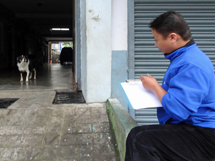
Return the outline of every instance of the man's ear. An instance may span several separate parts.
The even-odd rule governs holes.
[[[170,40],[173,42],[176,42],[178,39],[178,34],[174,33],[170,33],[169,36],[170,36]]]

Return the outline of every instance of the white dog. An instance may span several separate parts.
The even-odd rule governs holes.
[[[17,57],[17,63],[18,69],[20,72],[20,80],[22,83],[23,79],[22,73],[26,72],[27,73],[26,78],[26,82],[28,82],[28,80],[32,78],[32,71],[34,71],[34,79],[36,79],[36,63],[34,63],[34,61],[29,59],[27,56],[26,56],[20,55],[22,56]],[[30,77],[29,75],[30,73]]]

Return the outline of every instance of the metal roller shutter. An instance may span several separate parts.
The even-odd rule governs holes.
[[[164,74],[169,64],[169,61],[165,59],[163,55],[154,45],[154,40],[152,35],[151,30],[148,25],[153,19],[162,13],[169,10],[174,10],[180,13],[184,17],[191,29],[192,36],[197,44],[201,50],[205,52],[211,59],[211,60],[215,66],[215,0],[191,0],[193,1],[183,0],[178,1],[172,0],[134,0],[134,64],[134,77],[139,79],[140,75],[144,75],[148,73],[154,76],[158,81],[161,85]],[[135,119],[139,125],[146,124],[153,124],[157,123],[156,110],[150,109],[144,109],[135,111]]]

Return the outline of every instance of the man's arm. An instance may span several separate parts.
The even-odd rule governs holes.
[[[145,89],[153,91],[159,99],[161,103],[162,97],[168,92],[166,91],[159,85],[157,81],[153,76],[149,75],[145,76],[140,76],[140,78]]]

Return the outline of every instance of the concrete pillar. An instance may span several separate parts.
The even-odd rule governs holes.
[[[128,8],[127,4],[127,0],[114,0],[112,3],[112,50],[115,51],[127,51],[128,46],[127,48],[128,39],[127,41],[128,33],[128,29],[127,31],[128,25],[128,19],[127,14],[128,12],[127,8]]]
[[[86,0],[86,39],[86,52],[85,59],[86,57],[85,69],[86,71],[84,81],[85,87],[83,92],[86,102],[102,102],[107,101],[111,94],[111,54],[112,56],[111,49],[112,51],[111,42],[111,6],[112,0],[89,0],[91,1]]]
[[[127,79],[128,79],[128,44],[128,14],[127,16],[128,11],[127,0],[115,0],[113,1],[112,2],[112,72],[111,93],[111,97],[113,98],[117,98],[126,110],[128,110],[128,105],[121,88],[120,87],[119,82],[123,82]]]

